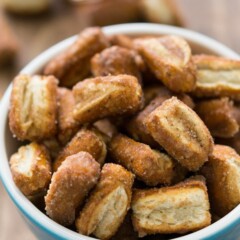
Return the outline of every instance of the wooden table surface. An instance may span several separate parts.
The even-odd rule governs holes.
[[[81,13],[74,8],[67,5],[59,0],[56,0],[54,9],[50,12],[37,17],[21,17],[7,14],[7,17],[20,43],[21,50],[16,64],[12,67],[0,69],[0,98],[11,81],[14,75],[27,63],[41,52],[58,41],[77,33],[92,22],[85,13]],[[240,21],[240,0],[209,0],[205,1],[199,0],[177,0],[180,9],[183,14],[186,23],[186,27],[207,35],[225,44],[234,50],[240,53],[240,33],[238,25]],[[0,240],[32,240],[36,239],[26,226],[0,183]]]

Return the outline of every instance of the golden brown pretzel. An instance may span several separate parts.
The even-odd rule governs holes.
[[[49,154],[47,150],[44,145],[35,142],[19,148],[17,153],[13,154],[10,159],[10,166],[13,177],[14,182],[23,193],[25,195],[29,197],[33,197],[36,195],[42,194],[46,191],[51,179],[51,164]]]
[[[75,219],[75,211],[83,202],[88,193],[94,186],[97,182],[98,178],[100,174],[100,166],[89,153],[83,152],[78,153],[67,158],[53,175],[51,181],[47,194],[45,197],[46,211],[47,215],[55,221],[65,226],[71,225]]]
[[[136,77],[128,75],[120,75],[116,76],[112,76],[98,77],[85,80],[81,82],[74,86],[73,91],[74,96],[76,104],[73,113],[74,113],[74,117],[80,124],[92,122],[107,117],[133,114],[137,111],[142,107],[143,96],[141,87]]]
[[[208,159],[209,154],[211,154],[213,146],[213,140],[207,128],[202,121],[195,112],[182,102],[175,97],[170,98],[172,99],[167,100],[160,106],[150,113],[145,122],[147,129],[153,138],[174,158],[179,161],[180,164],[186,168],[191,171],[197,171]]]
[[[186,174],[186,170],[179,166],[179,164],[166,154],[156,150],[151,149],[149,146],[133,140],[121,134],[117,134],[112,140],[109,145],[110,155],[115,162],[122,165],[135,174],[138,179],[142,181],[149,186],[155,186],[159,184],[170,184],[174,182],[183,180]]]
[[[235,150],[230,147],[222,145],[215,145],[213,151],[213,152],[209,158],[209,161],[205,164],[201,170],[201,174],[202,174],[206,177],[209,194],[210,199],[212,208],[215,213],[220,216],[224,216],[240,203],[240,157]]]
[[[146,62],[148,66],[157,78],[165,85],[171,90],[175,92],[190,92],[195,89],[196,79],[196,68],[192,60],[191,50],[187,42],[183,39],[179,37],[175,36],[166,36],[164,37],[146,38],[138,39],[134,40],[135,47]]]
[[[57,114],[57,86],[58,82],[56,78],[52,76],[40,76],[38,75],[32,76],[21,74],[14,78],[13,87],[11,95],[11,102],[9,116],[9,122],[10,128],[13,134],[20,140],[25,140],[36,141],[46,139],[54,136],[57,130],[56,126]]]
[[[134,179],[134,175],[126,170],[122,166],[115,164],[110,163],[104,165],[102,170],[100,179],[94,190],[91,194],[87,202],[76,221],[76,225],[78,232],[83,234],[88,235],[92,234],[101,239],[108,239],[114,235],[125,217],[130,206],[132,191],[132,186]]]
[[[125,74],[132,75],[138,78],[141,83],[141,74],[135,59],[137,53],[134,52],[130,50],[120,47],[116,46],[112,46],[112,47],[105,49],[101,52],[95,55],[91,60],[91,70],[94,76],[103,76],[114,75]]]
[[[207,100],[201,101],[196,104],[196,111],[211,132],[212,136],[217,137],[229,138],[234,136],[239,130],[239,126],[237,121],[234,115],[234,111],[233,102],[231,101],[227,98],[219,98],[221,99],[217,99]]]
[[[210,225],[211,221],[211,216],[209,212],[210,207],[208,197],[207,190],[204,179],[200,176],[195,178],[189,179],[174,186],[159,188],[142,190],[136,189],[133,192],[132,207],[133,213],[132,217],[133,225],[140,238],[148,234],[154,234],[159,233],[163,234],[176,233],[184,233],[197,230]]]
[[[67,49],[59,55],[52,59],[47,65],[44,70],[44,74],[49,75],[53,75],[57,77],[60,81],[60,85],[70,87],[77,83],[77,82],[82,80],[88,76],[90,72],[90,60],[93,55],[100,51],[109,46],[109,42],[102,32],[100,28],[92,27],[93,28],[88,28],[82,31],[79,35],[74,43]]]
[[[207,55],[201,54],[203,55],[196,55],[192,58],[194,62],[197,67],[197,79],[196,88],[192,95],[199,97],[228,97],[235,100],[240,100],[240,60],[232,60],[221,57]]]
[[[101,165],[103,165],[106,157],[107,151],[103,136],[101,134],[98,130],[93,128],[89,129],[85,128],[81,128],[66,146],[61,150],[53,164],[53,169],[55,172],[58,168],[67,157],[82,151],[90,153],[97,162]]]

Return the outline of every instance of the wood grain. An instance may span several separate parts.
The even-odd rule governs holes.
[[[54,8],[49,12],[37,17],[23,17],[6,14],[8,20],[19,40],[21,49],[17,62],[14,66],[10,66],[0,69],[0,98],[15,74],[27,63],[45,49],[63,39],[77,33],[86,26],[93,24],[92,20],[85,12],[70,6],[62,1],[56,0],[54,3]],[[238,25],[240,21],[240,0],[210,0],[206,1],[198,0],[176,0],[178,4],[179,8],[185,19],[186,27],[202,33],[214,38],[219,41],[225,44],[234,50],[240,53],[240,31],[238,31]],[[34,240],[35,238],[26,226],[15,207],[7,195],[0,183],[0,240]]]

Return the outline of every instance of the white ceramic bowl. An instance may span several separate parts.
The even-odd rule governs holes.
[[[94,239],[79,234],[68,229],[58,224],[49,218],[39,210],[18,190],[13,181],[9,167],[8,160],[11,154],[17,151],[17,147],[19,144],[12,136],[9,130],[8,123],[8,114],[10,94],[12,88],[11,84],[4,95],[0,106],[1,110],[0,127],[0,150],[1,154],[0,163],[0,173],[1,179],[10,197],[15,204],[28,225],[37,238],[46,240],[51,239],[63,239],[80,240]],[[239,55],[220,43],[210,38],[198,33],[188,30],[170,26],[154,24],[136,23],[138,24],[124,24],[105,27],[102,29],[106,35],[119,34],[135,35],[144,34],[161,34],[159,35],[169,34],[181,36],[191,43],[192,47],[198,51],[207,53],[210,52],[218,55],[235,59],[239,59]],[[196,232],[176,239],[181,240],[215,239],[220,239],[224,240],[231,239],[240,239],[240,205],[227,215],[210,226]],[[21,72],[28,74],[34,74],[39,72],[47,62],[70,45],[76,39],[76,35],[59,43],[50,48],[41,54],[28,64]]]

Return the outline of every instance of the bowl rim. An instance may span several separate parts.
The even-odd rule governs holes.
[[[97,239],[82,235],[66,228],[57,223],[52,220],[33,205],[20,191],[15,185],[12,179],[7,157],[5,135],[8,116],[9,103],[12,86],[12,84],[10,84],[1,101],[0,108],[3,116],[0,120],[0,141],[0,150],[1,154],[0,163],[0,178],[8,194],[22,214],[42,230],[58,239],[84,240]],[[133,35],[144,34],[168,34],[181,36],[187,40],[212,50],[222,56],[234,59],[240,59],[239,55],[224,45],[213,39],[202,34],[190,30],[172,26],[158,24],[144,23],[129,23],[127,24],[121,24],[104,27],[102,29],[106,35],[121,34]],[[240,205],[239,205],[225,216],[216,222],[207,227],[195,232],[182,237],[174,238],[174,240],[181,240],[204,239],[219,236],[240,223]],[[19,73],[33,74],[40,70],[48,61],[65,49],[74,42],[77,36],[73,36],[60,42],[49,48],[35,58],[24,68]]]

